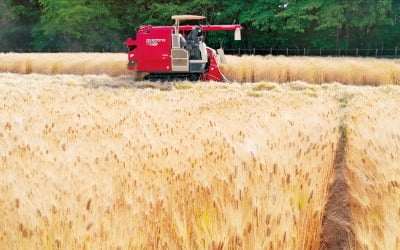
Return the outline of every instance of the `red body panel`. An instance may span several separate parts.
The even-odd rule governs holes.
[[[141,28],[138,32],[135,40],[129,39],[125,42],[128,47],[131,45],[136,47],[128,53],[129,61],[136,61],[134,69],[140,72],[171,72],[171,36],[173,31],[173,27],[158,27],[146,26]]]

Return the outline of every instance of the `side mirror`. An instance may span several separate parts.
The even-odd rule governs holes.
[[[235,29],[234,40],[241,40],[241,32],[240,28],[237,28]]]

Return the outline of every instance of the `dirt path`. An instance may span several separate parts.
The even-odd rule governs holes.
[[[349,202],[348,186],[344,174],[344,170],[346,167],[346,163],[345,159],[346,155],[346,137],[343,132],[337,149],[334,163],[335,179],[329,188],[329,199],[325,209],[325,214],[323,220],[323,231],[321,237],[320,249],[352,249],[352,240],[353,238],[351,218],[351,210]]]

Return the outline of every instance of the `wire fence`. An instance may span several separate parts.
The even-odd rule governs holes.
[[[354,57],[367,57],[390,58],[400,58],[400,52],[398,47],[391,49],[380,49],[376,48],[372,49],[325,49],[321,48],[315,49],[306,48],[298,49],[287,48],[283,49],[269,48],[262,48],[244,49],[240,48],[236,49],[225,49],[225,54],[238,55],[272,55],[295,56],[332,56],[339,57],[343,56]]]
[[[22,48],[0,49],[0,53],[126,53],[128,49],[124,48],[103,49],[91,49],[83,48],[85,49],[79,48],[65,48],[47,49],[43,49],[37,50],[39,49]]]
[[[308,48],[295,49],[291,48],[253,48],[249,49],[237,48],[236,49],[230,48],[224,48],[225,54],[242,56],[240,55],[272,55],[276,56],[280,55],[285,56],[330,56],[339,57],[343,56],[354,57],[366,57],[389,58],[400,58],[400,51],[398,47],[390,49],[375,48],[371,49],[340,49]],[[83,52],[92,53],[103,53],[107,52],[116,53],[127,53],[127,48],[99,49],[48,49],[40,50],[28,49],[14,48],[5,50],[0,48],[0,52],[5,53],[11,52],[18,53],[63,53],[67,52],[72,53],[85,53]]]

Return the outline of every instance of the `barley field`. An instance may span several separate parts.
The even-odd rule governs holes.
[[[387,87],[372,91],[364,91],[355,95],[352,99],[347,120],[349,142],[348,147],[347,169],[346,174],[349,184],[350,201],[356,245],[356,249],[400,249],[400,110],[400,90],[392,87]]]
[[[258,56],[244,56],[240,57],[234,56],[227,56],[228,64],[222,65],[223,71],[227,78],[239,82],[251,82],[268,81],[284,83],[294,81],[302,81],[319,84],[324,83],[339,82],[343,84],[356,85],[371,85],[400,84],[400,60],[368,58],[334,57],[312,57]]]
[[[116,80],[105,76],[88,85],[85,77],[2,74],[1,79],[1,145],[0,157],[2,164],[0,177],[1,203],[1,231],[0,245],[13,248],[115,248],[238,248],[250,249],[275,248],[316,248],[319,244],[319,236],[324,208],[327,198],[327,187],[332,175],[331,167],[339,134],[338,125],[341,117],[335,95],[323,89],[313,89],[315,95],[306,95],[304,90],[293,90],[257,91],[261,96],[253,97],[251,86],[219,84],[186,85],[184,89],[174,88],[169,91],[110,87],[107,82]]]
[[[400,88],[375,71],[396,72],[399,62],[395,60],[368,59],[324,58],[340,72],[333,78],[318,78],[323,82],[301,79],[266,80],[261,63],[296,62],[301,68],[301,58],[283,58],[255,57],[253,69],[240,65],[240,60],[252,61],[250,57],[228,57],[231,64],[223,69],[228,78],[237,80],[233,83],[180,82],[167,84],[136,82],[125,71],[125,59],[114,53],[110,65],[106,54],[59,55],[59,59],[42,54],[42,61],[34,55],[19,54],[11,64],[7,54],[1,54],[0,76],[0,249],[344,249],[400,249],[399,221]],[[340,71],[340,64],[357,64],[371,74]],[[323,61],[316,62],[317,58],[304,58],[303,66],[314,72],[308,62],[325,69]],[[339,76],[350,81],[343,84],[335,82]],[[341,188],[338,199],[335,195],[338,179]],[[98,56],[96,64],[87,58]],[[246,78],[249,73],[254,79]]]
[[[25,74],[35,73],[44,74],[73,74],[77,75],[98,74],[106,74],[112,76],[126,75],[130,73],[126,70],[127,58],[126,54],[110,53],[0,53],[0,72],[5,72]]]
[[[303,81],[317,84],[339,82],[343,84],[360,85],[373,85],[400,84],[400,60],[367,58],[333,57],[305,57],[263,56],[231,56],[226,56],[228,64],[221,64],[221,70],[229,80],[240,83],[251,82],[269,81],[282,83],[294,81]],[[4,72],[28,74],[32,73],[49,74],[75,74],[79,75],[94,74],[106,74],[115,76],[134,74],[126,70],[127,55],[123,53],[21,53],[0,53],[0,72]]]

